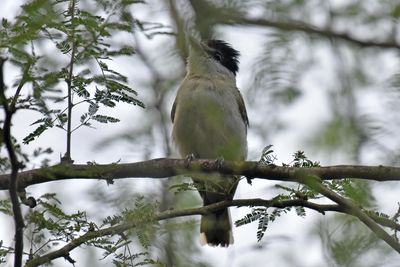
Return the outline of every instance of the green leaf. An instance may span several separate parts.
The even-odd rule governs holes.
[[[191,183],[185,182],[184,183],[176,184],[169,187],[170,191],[171,190],[175,189],[177,191],[173,192],[176,194],[187,191],[193,191],[198,190],[198,189],[195,183]]]
[[[264,213],[259,219],[258,227],[257,232],[257,240],[259,243],[262,239],[264,235],[268,225],[269,221],[268,214]]]
[[[245,217],[236,221],[235,222],[235,226],[238,227],[243,225],[248,224],[259,219],[266,211],[266,209],[264,208],[254,208],[256,209],[252,209],[251,213],[248,214],[244,216]]]
[[[38,127],[31,133],[23,139],[23,143],[26,144],[28,144],[34,140],[38,137],[45,131],[49,128],[52,128],[54,125],[50,118],[46,118],[42,124]]]
[[[99,107],[96,103],[92,102],[91,102],[88,109],[88,114],[91,116],[95,114],[99,109]]]
[[[107,54],[109,56],[115,56],[126,55],[126,56],[135,54],[135,49],[133,47],[129,46],[124,46],[126,47],[123,47],[118,50],[112,51],[108,51]]]
[[[268,165],[274,164],[274,163],[277,159],[275,155],[273,155],[273,151],[274,152],[271,148],[273,147],[273,145],[269,145],[265,147],[264,148],[262,152],[261,159],[259,161],[260,163]]]
[[[0,212],[4,213],[4,214],[12,216],[13,214],[12,210],[11,201],[8,199],[3,199],[5,200],[0,200]]]
[[[102,115],[95,115],[91,117],[92,119],[102,123],[115,123],[121,121],[118,119],[113,117]]]

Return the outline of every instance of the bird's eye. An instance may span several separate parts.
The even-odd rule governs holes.
[[[215,52],[213,55],[214,59],[216,59],[216,60],[221,62],[223,57],[221,53],[219,52]]]

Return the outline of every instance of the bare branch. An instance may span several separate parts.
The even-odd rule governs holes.
[[[395,49],[400,49],[400,43],[396,42],[392,36],[388,36],[386,41],[376,41],[372,39],[365,39],[365,40],[354,37],[349,32],[336,32],[329,27],[322,28],[302,21],[287,19],[289,20],[279,20],[267,18],[253,18],[247,17],[242,13],[235,10],[224,7],[222,8],[205,1],[190,1],[198,19],[202,19],[201,23],[198,27],[211,24],[228,25],[234,25],[251,26],[273,28],[290,32],[302,32],[311,35],[313,35],[329,39],[337,39],[351,43],[361,47],[371,47]]]
[[[97,179],[108,180],[126,178],[142,177],[155,178],[165,178],[177,175],[189,175],[194,172],[218,172],[222,174],[237,175],[241,175],[250,178],[255,178],[271,180],[288,181],[298,182],[299,177],[306,175],[313,175],[318,177],[323,180],[330,180],[348,178],[356,178],[365,180],[384,181],[400,181],[400,167],[381,166],[364,166],[342,165],[322,167],[303,168],[275,166],[262,164],[254,161],[241,162],[237,161],[226,161],[217,164],[215,160],[194,160],[190,162],[183,159],[159,158],[140,162],[121,164],[90,164],[86,165],[72,164],[63,164],[26,171],[19,173],[18,188],[24,188],[35,184],[68,179]],[[9,189],[9,184],[10,174],[0,175],[0,190],[5,190]]]
[[[11,165],[11,173],[8,177],[10,198],[12,205],[13,215],[15,226],[15,239],[14,262],[14,267],[18,267],[22,266],[23,246],[23,234],[24,222],[18,197],[17,186],[18,172],[20,168],[20,164],[17,157],[12,139],[11,132],[12,118],[15,111],[15,101],[13,101],[9,104],[5,94],[5,90],[3,66],[6,60],[0,57],[0,101],[5,113],[5,117],[2,132],[2,139],[7,149]],[[16,101],[18,95],[23,83],[21,81],[21,86],[18,87],[14,100]]]
[[[353,37],[350,34],[346,33],[335,32],[329,28],[320,28],[313,25],[298,21],[277,21],[268,19],[258,18],[249,18],[238,16],[226,15],[226,20],[220,21],[219,24],[234,25],[255,26],[276,28],[285,31],[303,32],[308,34],[317,35],[326,38],[332,38],[342,40],[347,42],[352,43],[361,47],[374,47],[385,48],[400,49],[400,43],[395,42],[394,40],[378,42],[374,40],[364,40]]]
[[[23,75],[20,82],[19,83],[17,88],[16,89],[14,96],[11,101],[9,108],[12,113],[16,112],[16,106],[18,99],[20,93],[22,89],[26,82],[26,77],[28,74],[29,70],[31,66],[29,65],[24,69],[23,74]],[[3,90],[2,88],[1,90]]]
[[[73,91],[72,92],[73,82],[73,74],[75,58],[76,49],[75,30],[73,27],[69,37],[72,43],[71,45],[72,47],[69,67],[68,74],[68,78],[66,79],[67,87],[68,102],[67,119],[67,134],[66,138],[67,140],[66,149],[66,154],[62,157],[62,161],[68,163],[72,163],[71,153],[71,149],[72,117],[72,110],[74,106],[72,99]],[[73,25],[75,16],[76,4],[75,0],[71,0],[70,3],[69,10],[71,18],[71,24]]]
[[[181,58],[182,62],[185,62],[188,56],[188,50],[186,42],[186,38],[187,38],[186,34],[187,32],[185,28],[185,24],[179,13],[179,9],[180,10],[177,6],[176,0],[168,0],[169,10],[170,16],[173,21],[174,25],[175,23],[176,33],[175,38],[176,42],[176,46],[178,50],[178,53]]]

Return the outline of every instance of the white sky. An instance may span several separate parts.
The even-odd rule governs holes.
[[[317,220],[322,217],[314,211],[307,211],[307,217],[284,216],[270,226],[264,238],[267,246],[261,250],[252,249],[256,245],[256,235],[257,223],[234,229],[235,245],[227,249],[202,247],[203,257],[211,258],[216,266],[231,266],[235,267],[246,266],[258,267],[265,266],[283,266],[283,258],[289,255],[295,259],[297,266],[325,266],[319,239],[311,234],[309,228],[315,226]],[[289,162],[293,153],[298,150],[303,150],[306,145],[304,140],[325,120],[330,116],[324,83],[334,78],[322,76],[316,71],[307,76],[302,82],[304,87],[310,88],[295,105],[279,114],[285,122],[290,122],[290,127],[274,136],[272,140],[261,140],[249,129],[249,144],[251,159],[256,160],[264,145],[273,144],[280,162]],[[96,125],[97,129],[81,128],[73,138],[73,158],[77,164],[89,161],[100,163],[108,163],[117,161],[128,162],[139,160],[139,153],[133,153],[133,148],[125,143],[118,142],[104,150],[93,150],[99,140],[130,129],[132,125],[140,123],[144,113],[139,108],[123,105],[111,112],[121,119],[119,124]],[[244,88],[252,69],[252,64],[261,51],[262,30],[248,28],[242,31],[231,31],[228,27],[224,38],[241,52],[241,62],[238,83],[239,88]],[[35,198],[46,192],[58,191],[64,203],[68,203],[67,208],[72,211],[87,205],[84,195],[88,188],[103,181],[88,182],[79,180],[62,183],[55,183],[32,186],[27,189]],[[253,186],[241,183],[234,198],[243,198],[258,197],[269,198],[274,196],[273,182],[254,180]],[[55,152],[52,156],[55,163],[63,152],[65,135],[61,130],[53,129],[44,134],[36,141],[32,142],[32,147],[44,147],[51,146]],[[139,67],[136,58],[116,62],[128,77],[141,96],[140,84],[148,74],[145,69]],[[20,141],[33,127],[27,126],[34,120],[28,112],[20,112],[14,119],[13,133]],[[376,194],[386,194],[382,201],[386,212],[396,211],[395,203],[400,200],[387,184],[376,186]],[[12,226],[11,218],[0,215],[1,228],[0,237],[7,244],[11,244],[12,236],[11,232]],[[22,1],[3,0],[0,16],[11,19]],[[144,7],[136,9],[138,18],[160,18],[159,21],[163,21],[166,15],[164,10],[150,12]],[[374,93],[367,93],[364,97],[363,105],[371,112],[380,108]],[[324,164],[333,164],[346,163],[347,158],[324,159],[319,157],[311,151],[305,151],[313,159],[318,159]],[[152,57],[151,50],[170,37],[157,37],[153,40],[146,42],[147,53]],[[238,219],[249,212],[248,208],[231,209],[233,220]],[[384,73],[392,73],[397,64],[392,58],[384,64],[387,68]],[[331,59],[321,53],[321,66],[328,68],[332,64]],[[75,266],[85,266],[75,251],[70,255],[78,261]],[[252,104],[248,102],[250,123],[257,112],[251,108]],[[70,266],[59,259],[56,266]],[[12,75],[6,78],[9,84],[13,80]],[[377,164],[376,159],[372,158],[369,162]],[[134,74],[125,72],[134,68]],[[0,192],[0,197],[4,197],[5,192]],[[29,151],[33,148],[25,147]],[[143,184],[149,181],[145,179]],[[137,183],[136,179],[131,183]]]

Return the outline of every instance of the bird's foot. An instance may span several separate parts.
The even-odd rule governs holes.
[[[185,167],[188,168],[190,167],[191,162],[195,159],[196,159],[195,155],[192,153],[188,155],[187,155],[185,159]]]
[[[214,162],[215,166],[219,169],[221,168],[225,160],[224,161],[224,157],[221,156],[217,158]]]
[[[246,175],[245,179],[246,178],[248,184],[251,185],[252,185],[252,179],[255,177],[247,177]]]

